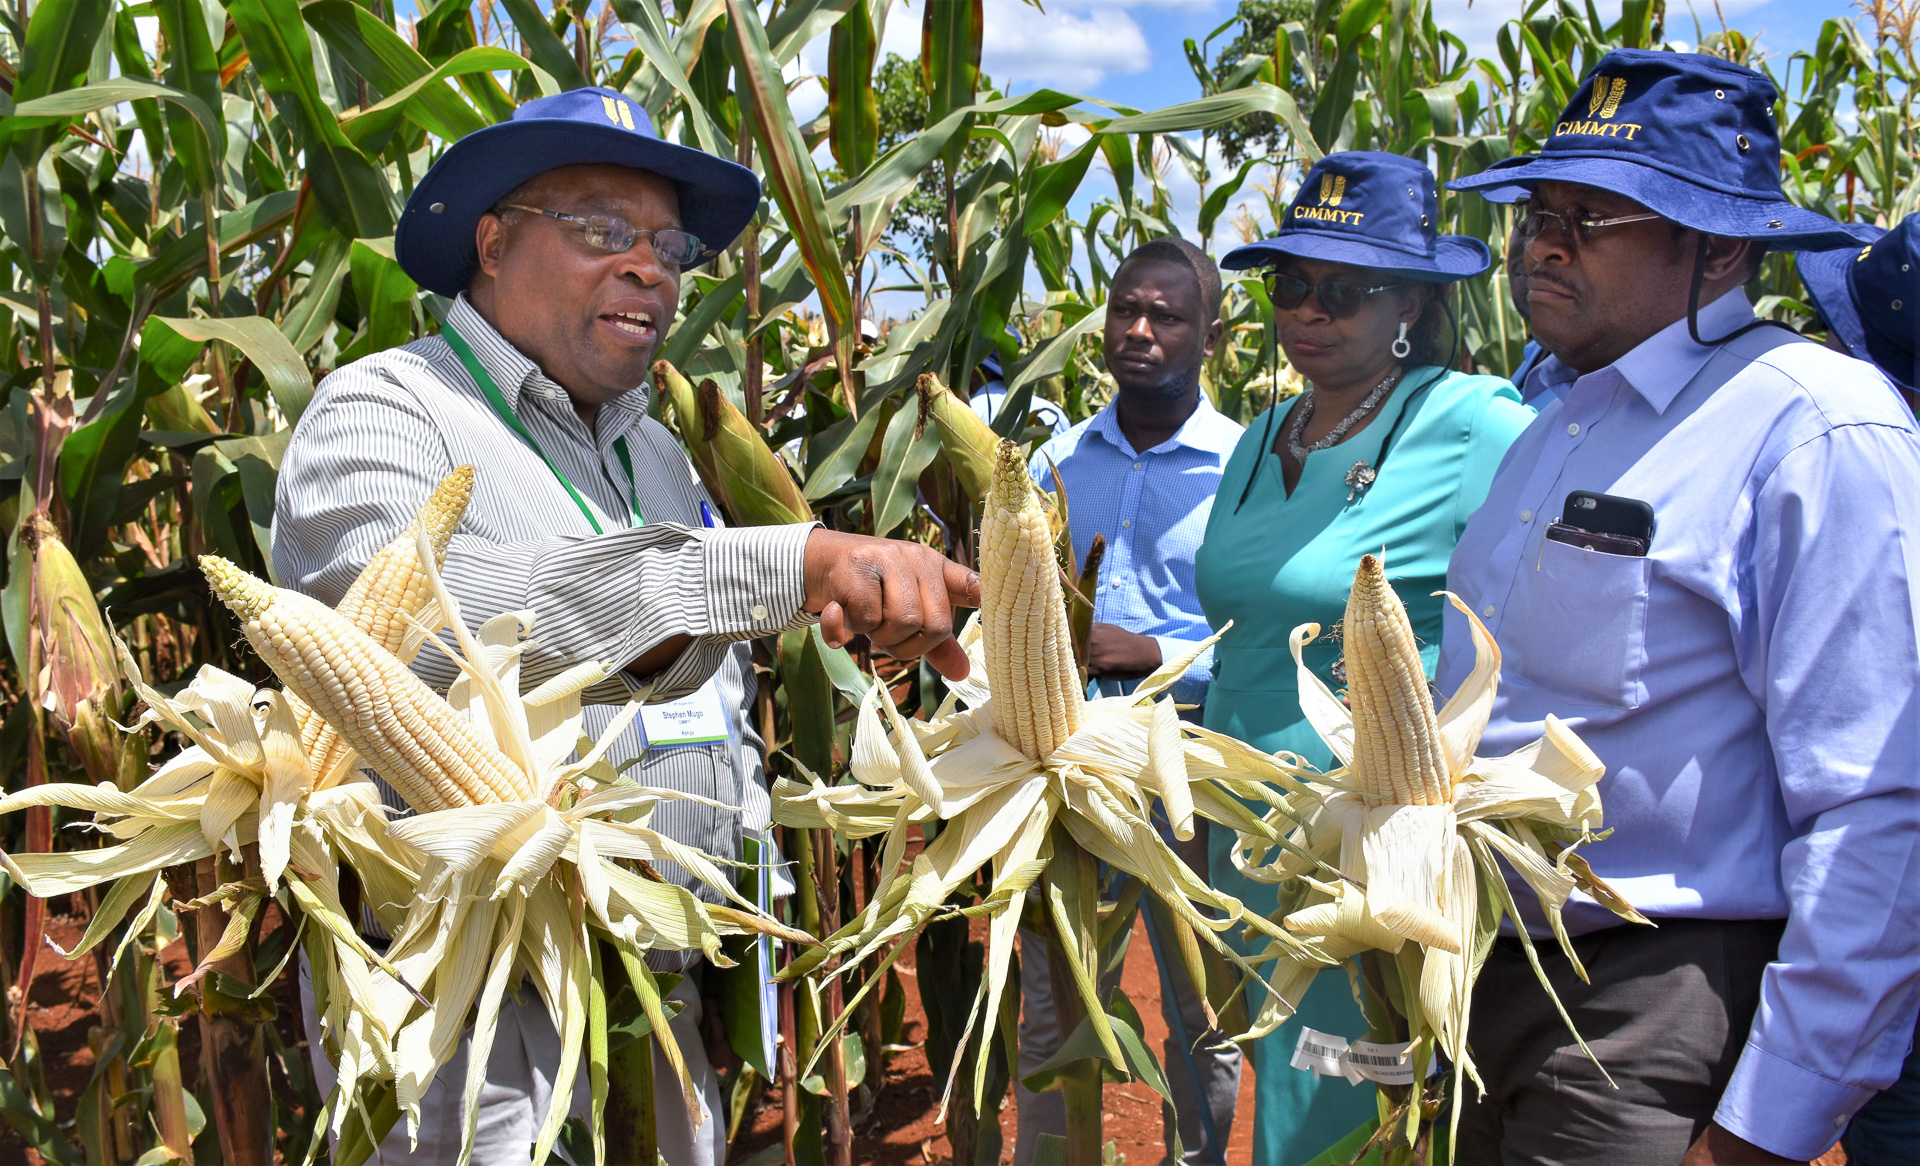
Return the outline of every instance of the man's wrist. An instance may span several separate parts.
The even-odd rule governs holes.
[[[819,523],[800,523],[788,525],[700,530],[705,552],[708,635],[739,637],[773,634],[799,622],[806,597],[806,543]]]

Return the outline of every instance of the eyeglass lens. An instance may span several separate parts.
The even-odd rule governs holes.
[[[613,216],[590,216],[581,230],[587,242],[598,249],[618,253],[628,251],[642,238],[649,238],[656,256],[660,261],[678,267],[695,261],[701,253],[700,241],[689,233],[675,229],[652,231],[636,229],[624,219]]]
[[[1328,315],[1339,319],[1350,318],[1358,312],[1366,300],[1376,289],[1335,279],[1312,284],[1291,275],[1274,275],[1271,280],[1271,297],[1276,309],[1286,311],[1297,309],[1304,303],[1308,293],[1312,292]]]

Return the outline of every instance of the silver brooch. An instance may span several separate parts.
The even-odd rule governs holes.
[[[1344,481],[1350,487],[1347,502],[1352,502],[1357,496],[1364,494],[1377,478],[1377,471],[1363,459],[1355,462],[1345,475]]]

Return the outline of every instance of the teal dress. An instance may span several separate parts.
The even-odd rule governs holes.
[[[1411,370],[1367,427],[1342,444],[1309,455],[1291,498],[1271,444],[1286,421],[1286,401],[1271,427],[1265,414],[1246,430],[1225,469],[1196,566],[1198,598],[1212,627],[1234,624],[1218,645],[1203,723],[1268,752],[1290,751],[1323,768],[1332,764],[1331,754],[1301,714],[1289,636],[1295,626],[1313,621],[1330,630],[1341,618],[1360,555],[1384,553],[1387,573],[1406,604],[1430,677],[1440,649],[1442,599],[1429,594],[1444,587],[1449,557],[1470,515],[1479,507],[1507,447],[1534,417],[1509,381],[1424,368]],[[1366,1031],[1346,975],[1331,968],[1316,978],[1294,1019],[1253,1046],[1257,1093],[1255,1166],[1299,1166],[1375,1115],[1374,1088],[1291,1068],[1290,1062],[1302,1025],[1353,1039]],[[1231,833],[1215,830],[1210,858],[1212,882],[1263,915],[1277,908],[1276,888],[1240,877],[1230,862]],[[1307,664],[1330,684],[1338,647],[1321,639],[1306,648]],[[1348,470],[1360,459],[1381,469],[1370,489],[1349,502]]]

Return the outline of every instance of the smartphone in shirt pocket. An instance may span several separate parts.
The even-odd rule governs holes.
[[[1642,558],[1648,553],[1655,527],[1653,507],[1642,500],[1587,491],[1573,491],[1565,499],[1560,520],[1549,525],[1545,537],[1550,540],[1596,552]]]
[[[1567,496],[1561,521],[1549,526],[1534,571],[1522,573],[1524,616],[1515,635],[1520,675],[1582,703],[1622,709],[1636,708],[1646,697],[1641,677],[1646,654],[1645,640],[1652,562],[1647,557],[1654,526],[1652,507],[1638,500],[1576,490]]]

